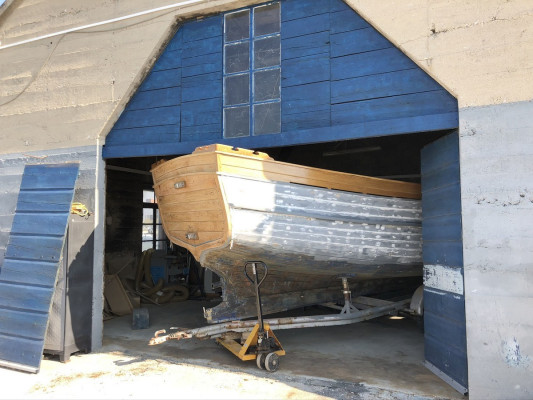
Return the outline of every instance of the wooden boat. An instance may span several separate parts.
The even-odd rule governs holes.
[[[165,233],[172,242],[189,250],[202,266],[211,269],[221,277],[223,290],[222,303],[204,312],[209,323],[240,319],[256,315],[254,289],[242,271],[246,261],[264,261],[269,267],[269,273],[261,288],[264,314],[342,299],[341,277],[348,277],[354,295],[367,295],[416,287],[422,282],[420,185],[349,174],[275,161],[266,154],[220,145],[199,147],[191,154],[155,164],[152,169],[155,190]]]

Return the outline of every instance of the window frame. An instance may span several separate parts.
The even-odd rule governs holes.
[[[281,2],[276,1],[228,12],[224,14],[223,47],[223,123],[222,129],[224,138],[234,138],[256,136],[268,134],[277,134],[281,133],[281,24]],[[279,111],[279,127],[278,132],[256,133],[255,124],[255,106],[263,104],[279,104]],[[255,91],[255,73],[265,71],[273,71],[275,70],[279,71],[279,77],[277,90],[279,97],[273,99],[261,100],[256,100]],[[279,60],[278,64],[256,68],[255,51],[255,42],[260,40],[275,37],[279,38]],[[255,14],[256,10],[276,4],[279,15],[279,30],[276,32],[255,36]],[[240,75],[248,75],[248,102],[243,103],[226,105],[226,78]],[[239,44],[241,43],[248,43],[249,58],[248,69],[243,71],[226,73],[226,49],[230,46]],[[226,130],[226,110],[248,107],[248,132],[241,135],[233,136],[228,136]],[[227,17],[235,14],[244,12],[248,11],[248,37],[242,39],[226,41]]]
[[[143,228],[141,231],[141,250],[144,251],[144,243],[151,243],[151,249],[162,249],[156,245],[158,245],[158,243],[165,242],[165,244],[168,240],[162,226],[162,222],[157,223],[157,216],[159,209],[157,199],[153,190],[149,190],[143,189],[143,196],[142,227],[148,226],[152,228],[152,239],[142,239],[143,232]],[[152,210],[152,223],[144,223],[145,210]],[[151,192],[153,195],[154,202],[144,202],[144,192]],[[160,229],[163,234],[163,239],[158,239],[159,236],[158,233]],[[164,249],[167,246],[163,246]]]

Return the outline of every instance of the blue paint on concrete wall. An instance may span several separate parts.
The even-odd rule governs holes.
[[[107,137],[103,157],[125,157],[190,153],[197,146],[215,142],[250,148],[280,146],[457,128],[458,124],[456,99],[341,0],[281,0],[281,133],[226,139],[223,134],[223,43],[224,15],[216,15],[184,23],[171,40]]]

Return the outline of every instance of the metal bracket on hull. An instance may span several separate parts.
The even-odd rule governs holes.
[[[344,300],[344,305],[341,307],[336,304],[331,302],[323,304],[325,306],[331,308],[340,310],[340,314],[348,314],[355,313],[359,311],[359,309],[353,305],[351,296],[351,292],[348,281],[347,277],[342,277],[343,292]]]

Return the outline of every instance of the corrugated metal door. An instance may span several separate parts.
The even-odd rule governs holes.
[[[56,283],[58,267],[62,261],[62,254],[69,215],[80,163],[64,163],[65,164],[29,165],[25,167],[16,209],[4,262],[0,270],[0,365],[36,373],[40,366],[52,297]]]
[[[468,388],[464,291],[463,278],[464,274],[463,263],[461,209],[459,157],[459,142],[457,133],[453,133],[437,140],[423,148],[421,156],[423,224],[424,297],[425,357],[427,367],[459,391],[466,394]]]

